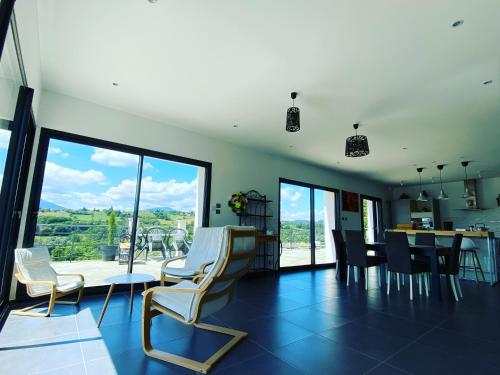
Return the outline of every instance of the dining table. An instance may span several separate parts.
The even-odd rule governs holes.
[[[430,246],[414,245],[410,244],[409,247],[412,255],[421,256],[425,256],[429,258],[431,269],[431,284],[430,297],[437,301],[441,301],[442,297],[439,267],[439,257],[447,257],[451,251],[451,246]],[[366,242],[365,245],[367,251],[373,251],[378,255],[385,255],[385,242],[379,241],[374,241],[372,242]],[[385,278],[386,272],[382,272],[383,278]],[[383,279],[382,282],[386,280]]]

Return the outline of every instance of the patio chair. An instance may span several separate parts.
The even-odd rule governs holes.
[[[178,255],[180,251],[185,255],[190,250],[190,246],[187,241],[188,235],[187,231],[181,228],[177,228],[171,230],[168,235],[168,239],[167,241],[168,247],[170,252],[176,252]]]
[[[160,250],[164,259],[167,259],[166,255],[167,247],[166,243],[167,237],[167,231],[160,227],[151,227],[146,231],[147,247],[146,251],[145,260],[147,261],[148,256],[148,252],[152,252],[154,250]]]
[[[46,313],[29,312],[33,309],[46,303],[42,302],[19,310],[13,311],[13,314],[38,317],[46,317],[50,316],[55,304],[78,304],[83,294],[84,282],[84,277],[80,274],[59,274],[50,266],[50,255],[47,247],[35,247],[31,248],[19,248],[15,250],[16,279],[22,284],[26,285],[28,295],[31,297],[50,296],[48,309]],[[62,301],[57,299],[74,293],[78,293],[76,301]],[[77,280],[61,282],[61,278],[72,278]]]
[[[212,314],[226,306],[232,299],[233,289],[236,281],[248,272],[255,258],[256,250],[255,229],[251,227],[229,227],[220,228],[212,234],[217,241],[219,250],[217,260],[208,274],[197,284],[189,280],[185,280],[171,287],[153,287],[144,292],[142,322],[142,333],[143,351],[148,356],[206,374],[210,370],[214,363],[220,359],[248,334],[244,332],[201,322],[202,318]],[[233,337],[224,346],[206,360],[202,362],[178,355],[165,352],[153,348],[151,342],[151,328],[152,318],[161,314],[165,314],[187,325],[192,325],[200,329],[219,333]],[[157,332],[161,334],[168,334],[168,332]]]
[[[202,275],[209,270],[210,265],[214,263],[219,251],[216,234],[219,228],[204,228],[200,227],[195,229],[194,238],[189,252],[185,255],[168,259],[161,266],[160,285],[163,287],[166,281],[176,283],[186,279],[193,279],[199,275]],[[184,260],[183,267],[172,267],[167,265],[180,260]]]

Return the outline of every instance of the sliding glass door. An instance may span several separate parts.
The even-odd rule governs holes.
[[[166,159],[171,156],[135,148],[48,130],[44,130],[41,135],[37,167],[40,176],[34,178],[32,197],[33,226],[31,237],[26,240],[28,244],[48,246],[53,266],[60,273],[79,273],[84,274],[87,286],[96,286],[106,284],[106,278],[131,271],[151,274],[158,278],[162,262],[168,257],[186,253],[189,249],[195,227],[207,225],[206,198],[207,177],[210,173],[210,164],[201,162],[197,165]]]
[[[336,190],[289,180],[280,179],[280,238],[281,244],[280,267],[282,268],[328,264],[332,264],[335,260],[335,249],[331,230],[338,227],[338,200],[338,195]]]

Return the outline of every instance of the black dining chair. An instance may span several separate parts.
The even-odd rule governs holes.
[[[420,232],[415,234],[415,245],[426,246],[435,246],[435,234],[433,233],[422,233]]]
[[[459,297],[463,298],[461,287],[459,282],[460,260],[461,247],[463,236],[462,234],[456,233],[454,237],[449,255],[445,259],[445,263],[439,265],[439,272],[444,275],[448,275],[450,280],[455,299],[458,303]]]
[[[346,264],[346,256],[345,243],[342,234],[341,230],[333,229],[332,232],[334,243],[336,255],[336,279],[338,279],[340,274],[340,268],[341,266]]]
[[[366,270],[370,267],[379,267],[379,288],[381,285],[381,270],[380,265],[386,262],[385,257],[377,256],[371,256],[367,255],[364,238],[364,233],[360,231],[349,230],[345,232],[346,234],[346,241],[347,263],[348,266],[347,271],[347,285],[349,285],[349,275],[351,266],[356,267],[353,270],[355,277],[355,282],[357,282],[357,277],[356,270],[359,272],[360,267]],[[365,289],[368,290],[368,276],[365,272]]]
[[[421,278],[422,274],[428,273],[431,271],[429,262],[412,259],[408,240],[407,234],[402,232],[386,232],[386,252],[388,268],[387,290],[387,294],[390,295],[391,273],[394,273],[408,275],[410,282],[410,300],[413,300],[413,275],[419,275],[420,286],[422,281]],[[424,277],[425,288],[426,296],[428,296],[428,281],[427,277]],[[419,291],[421,294],[421,287]]]

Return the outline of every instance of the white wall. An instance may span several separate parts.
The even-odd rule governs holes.
[[[340,189],[344,189],[386,199],[390,197],[390,191],[382,185],[371,181],[360,179],[331,170],[314,166],[290,159],[235,145],[171,126],[52,92],[44,91],[41,99],[38,124],[44,127],[177,155],[210,162],[212,166],[210,226],[217,226],[237,223],[237,218],[226,205],[229,196],[234,192],[254,189],[268,196],[273,202],[270,208],[274,216],[270,226],[276,232],[278,228],[278,208],[279,178],[282,177]],[[360,228],[360,214],[343,212],[342,216],[346,218],[342,223],[344,229]],[[222,203],[221,215],[215,215],[214,203]]]

